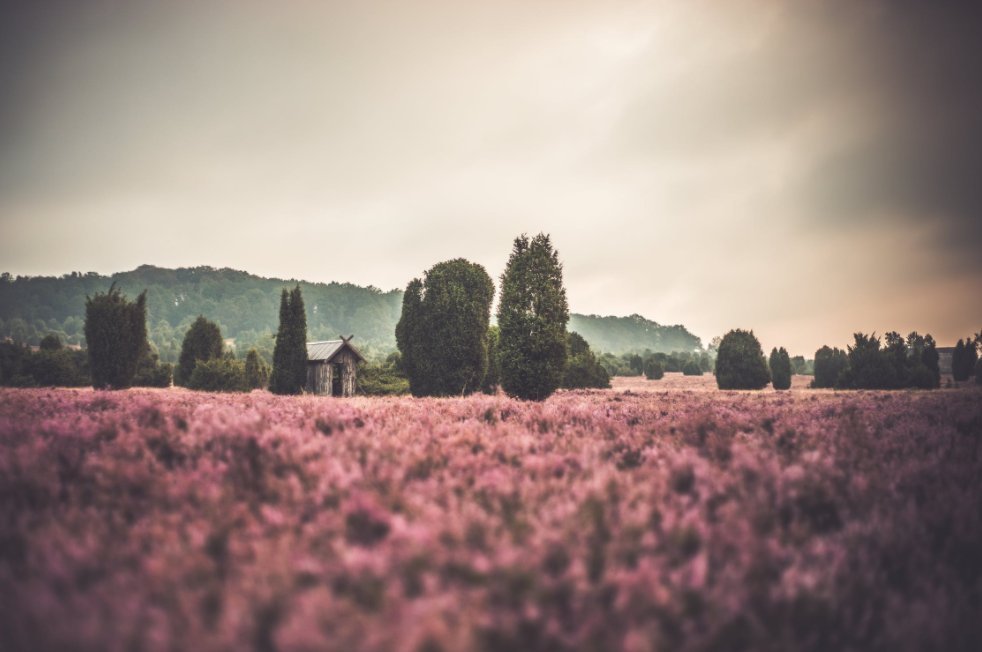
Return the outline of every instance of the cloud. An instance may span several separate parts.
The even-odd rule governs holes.
[[[803,351],[848,337],[841,325],[879,313],[890,329],[920,318],[905,295],[917,280],[949,312],[935,312],[952,332],[972,319],[944,289],[979,280],[980,128],[978,11],[939,3],[743,0],[732,2],[267,3],[259,2],[144,3],[95,0],[90,2],[16,3],[0,26],[0,227],[0,255],[15,272],[114,271],[143,263],[228,265],[270,275],[400,286],[437,261],[463,255],[499,274],[514,235],[548,230],[562,255],[575,311],[646,315],[662,322],[685,323],[706,339],[737,324]],[[326,244],[343,238],[358,245],[325,253]]]

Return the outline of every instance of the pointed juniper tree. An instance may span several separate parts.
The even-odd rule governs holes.
[[[416,388],[413,390],[413,381],[409,380],[412,393],[419,395],[425,394],[425,379],[427,375],[427,364],[424,335],[428,327],[424,322],[424,314],[422,306],[423,282],[418,278],[410,281],[403,295],[401,315],[395,330],[397,347],[401,355],[401,366],[408,379],[416,379]]]
[[[524,234],[514,240],[512,252],[502,277],[498,324],[500,330],[499,359],[502,387],[508,395],[522,399],[543,400],[553,393],[561,384],[566,364],[566,325],[570,316],[562,276],[562,266],[548,236],[540,233],[531,240]]]
[[[219,358],[223,355],[224,343],[219,326],[215,323],[199,315],[188,330],[183,340],[177,368],[175,370],[175,384],[187,386],[197,362]]]
[[[974,365],[974,361],[970,366],[968,354],[968,347],[972,346],[971,341],[968,346],[960,338],[957,342],[952,355],[951,366],[953,379],[956,381],[964,381],[968,379]]]
[[[306,383],[307,352],[306,347],[306,318],[304,305],[299,284],[289,292],[284,288],[281,295],[280,318],[273,356],[273,367],[270,379],[270,391],[277,394],[300,394]]]
[[[129,301],[113,283],[107,293],[98,293],[93,297],[86,297],[86,314],[84,330],[88,349],[90,369],[93,385],[96,389],[123,389],[131,386],[138,367],[140,356],[148,345],[146,323],[146,291],[142,292],[134,302]]]
[[[403,303],[403,311],[396,329],[397,339],[412,393],[417,396],[445,396],[470,394],[480,389],[488,368],[488,334],[491,308],[494,292],[493,282],[482,266],[461,258],[436,264],[426,272],[422,281],[415,279],[408,284]]]
[[[910,333],[906,338],[907,354],[904,377],[904,386],[928,389],[940,387],[940,362],[934,339],[930,334],[922,336],[915,331]]]
[[[976,342],[972,337],[966,339],[964,350],[964,380],[968,380],[974,373],[979,357]]]
[[[791,363],[789,355],[785,348],[773,348],[769,358],[769,366],[774,389],[779,390],[785,390],[790,389],[792,373]]]

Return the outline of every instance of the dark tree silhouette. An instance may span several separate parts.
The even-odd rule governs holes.
[[[562,276],[562,266],[547,234],[539,234],[530,240],[525,234],[515,239],[511,254],[502,277],[498,322],[500,333],[499,352],[502,387],[508,395],[523,399],[544,400],[561,385],[566,364],[566,325],[569,319],[569,312]]]

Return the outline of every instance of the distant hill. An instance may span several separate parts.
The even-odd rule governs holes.
[[[280,291],[298,281],[262,277],[236,270],[205,267],[170,269],[146,265],[110,276],[75,272],[58,277],[0,276],[0,336],[35,344],[43,335],[54,331],[69,343],[81,343],[84,325],[85,297],[107,290],[114,281],[130,298],[147,289],[149,334],[163,361],[176,361],[185,331],[199,314],[219,323],[225,338],[233,340],[239,353],[253,347],[270,357],[278,318]],[[355,343],[367,353],[384,353],[395,349],[394,331],[401,310],[402,290],[387,290],[344,283],[312,283],[300,281],[307,312],[309,339],[328,339],[355,334]],[[597,352],[692,350],[700,346],[700,340],[681,326],[662,326],[637,315],[626,317],[606,317],[572,314],[569,328],[581,334]]]
[[[681,325],[664,326],[636,314],[623,317],[571,314],[568,330],[576,332],[583,336],[595,351],[619,354],[629,352],[639,352],[649,349],[653,352],[693,351],[701,348],[701,340]]]
[[[253,346],[268,354],[272,352],[272,335],[277,329],[280,293],[283,288],[292,286],[298,281],[262,277],[236,270],[205,267],[169,269],[145,265],[134,270],[108,276],[74,273],[58,277],[12,277],[5,273],[0,282],[0,336],[22,341],[38,337],[47,332],[60,332],[69,342],[80,342],[84,324],[85,297],[108,289],[113,281],[132,299],[146,288],[148,300],[148,328],[151,339],[164,361],[176,361],[185,331],[199,314],[219,323],[224,337],[235,340],[236,348],[241,351]],[[394,349],[394,330],[401,308],[402,292],[398,290],[383,291],[373,287],[362,287],[347,283],[311,283],[300,281],[308,317],[308,333],[311,339],[328,339],[355,334],[357,344],[365,349]]]

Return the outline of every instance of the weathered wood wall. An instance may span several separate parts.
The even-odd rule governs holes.
[[[341,396],[353,396],[357,386],[357,357],[348,350],[341,350],[329,363],[324,361],[308,361],[306,392],[321,395],[332,395],[334,368],[335,363],[340,365],[341,375]]]
[[[356,389],[357,363],[357,358],[351,351],[346,349],[338,353],[332,361],[341,365],[342,396],[353,396]]]

